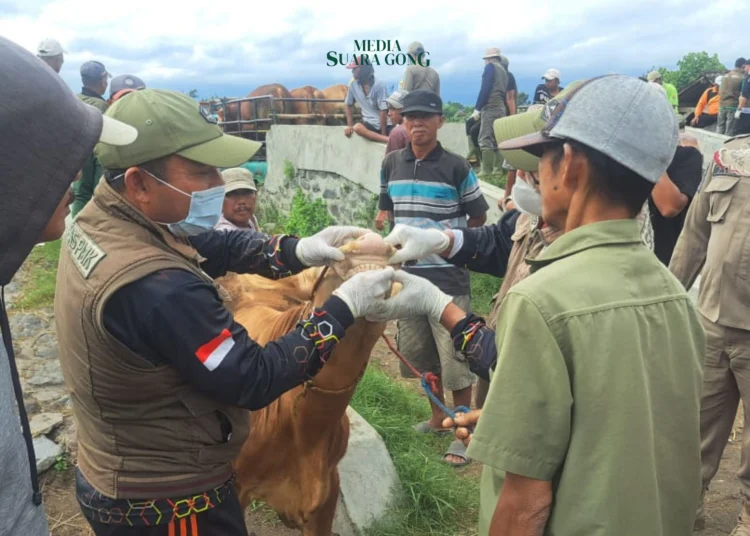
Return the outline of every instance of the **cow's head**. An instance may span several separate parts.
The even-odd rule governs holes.
[[[300,320],[308,315],[313,307],[320,307],[343,281],[362,271],[386,267],[389,258],[395,250],[376,233],[369,233],[358,239],[350,242],[341,247],[346,256],[344,260],[336,263],[323,274],[323,268],[311,268],[291,277],[279,280],[271,280],[261,276],[233,274],[216,280],[230,295],[226,305],[237,321],[245,327],[252,338],[263,345],[280,337],[292,330]],[[316,383],[334,389],[350,384],[366,364],[373,346],[384,330],[386,324],[369,322],[362,318],[357,320],[347,331],[346,336],[333,352],[328,364],[316,378]],[[400,285],[396,282],[391,294],[396,293]]]

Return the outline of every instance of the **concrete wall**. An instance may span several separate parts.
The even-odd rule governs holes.
[[[359,223],[349,219],[351,215],[370,211],[372,196],[378,193],[381,164],[385,153],[385,145],[365,140],[355,134],[348,138],[344,135],[342,127],[315,126],[273,125],[266,138],[268,169],[263,196],[273,199],[282,209],[290,200],[297,185],[314,199],[324,198],[337,222],[342,224]],[[463,124],[450,123],[444,125],[439,132],[439,139],[445,148],[462,155],[468,154],[468,144]],[[501,216],[496,204],[503,195],[502,190],[481,181],[481,187],[490,206],[488,221],[495,221]],[[285,161],[289,161],[298,172],[298,177],[292,182],[284,174]]]
[[[700,148],[704,158],[704,172],[711,161],[715,152],[722,147],[725,142],[730,137],[701,129],[687,127],[685,130],[687,134],[692,135],[698,139]]]

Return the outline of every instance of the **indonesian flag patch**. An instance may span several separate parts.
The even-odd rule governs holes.
[[[208,342],[199,347],[196,353],[197,358],[202,362],[205,367],[211,371],[215,369],[221,364],[223,360],[233,347],[235,343],[229,330],[225,328],[220,334]]]

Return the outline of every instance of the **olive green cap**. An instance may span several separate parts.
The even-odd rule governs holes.
[[[187,95],[173,91],[154,89],[145,89],[131,94],[125,99],[120,99],[109,108],[105,115],[132,126],[138,130],[138,138],[133,144],[119,147],[99,143],[95,149],[96,156],[105,169],[124,169],[175,154],[199,163],[222,168],[239,166],[250,159],[262,145],[257,142],[225,134],[216,122],[203,112],[196,101]]]
[[[502,145],[510,140],[540,132],[546,125],[553,105],[559,102],[566,102],[566,97],[572,93],[574,89],[581,85],[583,81],[576,81],[570,84],[546,105],[537,104],[533,105],[525,112],[498,119],[493,123],[493,129],[500,152],[507,163],[514,168],[525,171],[537,171],[540,158],[522,149],[507,149]]]

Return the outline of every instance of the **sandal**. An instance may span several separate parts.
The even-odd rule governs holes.
[[[425,421],[415,425],[412,427],[415,432],[423,434],[432,433],[438,435],[444,435],[452,432],[452,429],[436,429],[429,426],[429,421]]]
[[[470,464],[472,460],[466,454],[466,447],[461,440],[454,440],[450,445],[447,450],[443,456],[443,462],[454,467],[462,467]],[[448,456],[454,456],[462,458],[465,462],[454,463],[446,461],[445,458]]]

